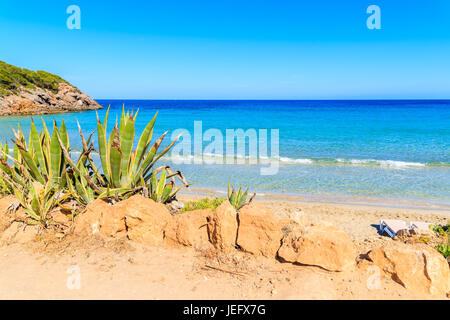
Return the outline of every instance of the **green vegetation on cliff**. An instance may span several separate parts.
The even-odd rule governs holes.
[[[19,93],[19,88],[24,87],[32,90],[36,89],[36,87],[50,90],[56,93],[58,90],[59,83],[63,82],[67,83],[68,82],[56,75],[43,71],[32,71],[27,69],[23,69],[6,63],[0,60],[0,96],[15,94]]]

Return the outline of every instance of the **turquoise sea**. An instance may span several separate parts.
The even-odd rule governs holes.
[[[111,105],[109,130],[120,113],[124,103],[127,108],[139,109],[139,114],[136,133],[140,134],[143,128],[158,109],[159,113],[154,134],[154,139],[167,130],[186,129],[193,135],[195,121],[202,121],[203,132],[211,128],[219,129],[225,135],[225,129],[270,129],[279,129],[279,170],[277,174],[266,176],[260,174],[260,168],[264,164],[175,164],[166,158],[167,164],[177,169],[181,169],[188,179],[195,183],[192,187],[224,192],[229,179],[236,184],[242,184],[261,194],[276,194],[343,199],[379,198],[422,201],[438,205],[450,205],[450,100],[330,101],[229,101],[136,100],[97,100],[105,107]],[[96,111],[43,116],[49,124],[54,118],[59,123],[63,118],[69,129],[71,144],[75,151],[80,147],[77,125],[78,120],[86,135],[96,128]],[[29,131],[30,117],[2,117],[0,121],[0,135],[3,142],[12,139],[12,128],[20,124],[23,130]],[[97,111],[103,119],[106,109]]]

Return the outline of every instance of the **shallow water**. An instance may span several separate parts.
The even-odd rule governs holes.
[[[268,167],[267,163],[237,165],[225,164],[204,165],[167,163],[175,168],[181,169],[196,188],[225,189],[229,179],[236,184],[240,183],[262,193],[281,193],[307,195],[340,196],[359,196],[421,200],[450,204],[450,101],[241,101],[200,101],[98,100],[104,106],[111,104],[109,130],[120,115],[123,102],[129,108],[139,109],[136,133],[140,134],[146,124],[158,109],[159,113],[154,134],[154,139],[165,131],[183,128],[194,134],[194,121],[202,121],[203,132],[211,128],[219,129],[225,135],[225,129],[270,129],[279,129],[279,144],[280,166],[277,174],[266,176],[260,174],[260,167]],[[96,128],[96,112],[86,112],[43,116],[49,124],[53,118],[58,122],[64,119],[69,130],[72,146],[76,150],[81,147],[76,123],[77,119],[86,135]],[[25,131],[29,131],[30,117],[0,118],[0,133],[2,142],[12,138],[11,128],[20,124]],[[102,119],[107,110],[99,110],[99,114]],[[39,117],[34,117],[39,127]],[[203,141],[203,148],[209,143]],[[184,156],[185,161],[191,158]]]

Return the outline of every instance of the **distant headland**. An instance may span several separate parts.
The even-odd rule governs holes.
[[[0,116],[15,115],[28,115],[58,113],[89,110],[93,110],[102,108],[97,102],[59,76],[43,71],[32,71],[27,69],[23,69],[0,61]]]

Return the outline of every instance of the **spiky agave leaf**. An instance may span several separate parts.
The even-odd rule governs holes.
[[[48,175],[47,169],[46,158],[45,160],[41,137],[37,130],[35,125],[33,119],[31,121],[30,140],[30,144],[33,145],[39,167],[44,174]]]
[[[52,135],[50,141],[50,149],[49,156],[50,160],[49,173],[49,178],[52,186],[56,186],[60,182],[61,174],[61,170],[60,172],[62,160],[63,157],[58,135],[59,135],[59,131],[55,121],[53,123],[53,130]],[[61,136],[61,140],[65,146],[67,144],[67,140],[63,141]]]
[[[240,208],[244,205],[248,194],[248,188],[239,198],[239,200],[237,204],[237,207]]]
[[[114,137],[112,142],[110,145],[110,158],[111,180],[113,183],[113,187],[118,188],[121,186],[120,176],[121,174],[121,166],[123,155],[120,146],[120,140],[119,133],[117,125],[113,129]]]
[[[157,202],[161,202],[162,197],[166,183],[166,170],[163,170],[157,185],[156,190],[157,198]]]
[[[99,153],[104,174],[106,179],[109,184],[113,183],[110,179],[111,176],[110,171],[110,166],[108,154],[108,144],[106,138],[106,133],[107,123],[110,109],[109,106],[105,116],[104,125],[101,123],[97,113],[97,123],[98,143]]]
[[[123,112],[122,116],[124,123],[122,129],[122,119],[121,122],[121,131],[119,136],[120,144],[120,148],[122,152],[121,171],[121,185],[128,185],[128,179],[129,167],[131,160],[131,156],[134,138],[135,130],[135,123],[134,119],[132,115],[131,116],[127,114],[126,117]]]
[[[45,180],[41,174],[41,172],[38,168],[38,166],[33,159],[32,156],[29,151],[27,151],[25,147],[21,145],[21,143],[20,142],[16,140],[15,142],[22,159],[24,160],[24,164],[28,167],[33,178],[40,182],[40,183],[45,184]]]
[[[237,210],[238,210],[244,206],[252,202],[252,201],[256,195],[256,193],[253,194],[251,198],[247,201],[248,192],[248,188],[245,192],[242,193],[242,188],[240,185],[237,193],[234,188],[233,186],[232,188],[230,183],[228,183],[228,199],[231,205]]]
[[[137,146],[130,173],[136,172],[142,161],[145,154],[148,149],[153,133],[154,124],[158,113],[157,111],[154,116],[144,129],[143,133],[142,133]],[[136,115],[137,117],[137,112]]]

